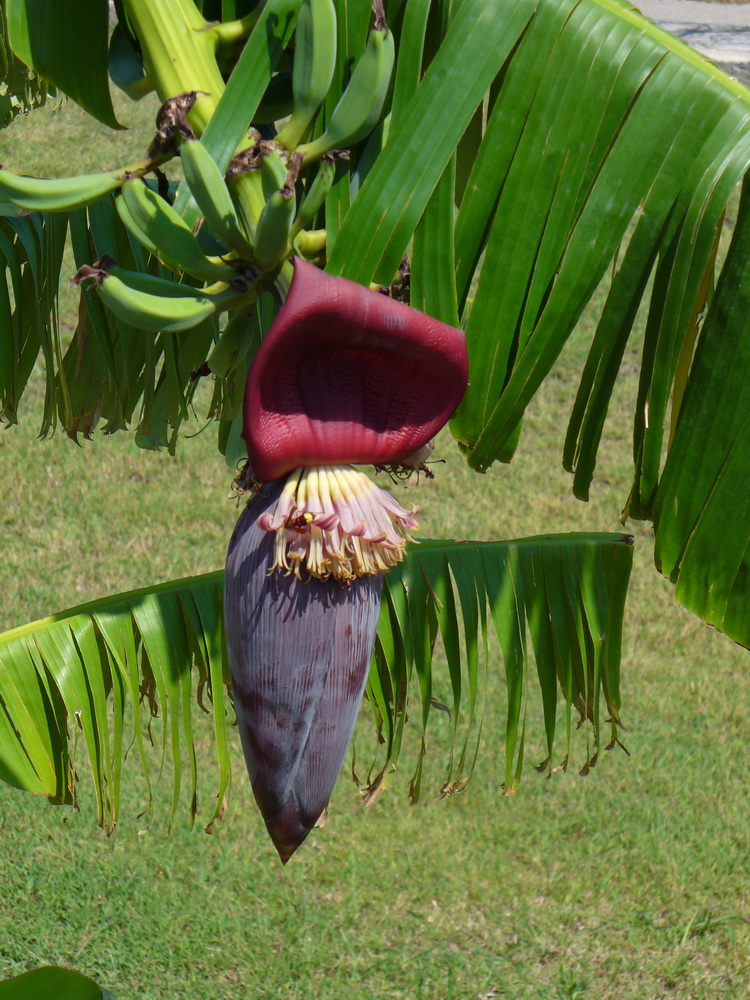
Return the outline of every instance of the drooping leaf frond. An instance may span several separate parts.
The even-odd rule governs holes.
[[[48,96],[55,93],[54,88],[50,88],[48,82],[33,72],[13,54],[8,37],[6,7],[5,0],[0,0],[0,128],[4,128],[14,120],[18,115],[27,113],[34,108],[44,105]]]
[[[0,284],[0,416],[8,425],[17,422],[18,405],[40,354],[44,361],[45,397],[40,430],[42,437],[59,425],[71,438],[88,437],[98,425],[107,434],[126,428],[134,429],[138,445],[150,449],[164,447],[175,450],[181,424],[188,416],[199,370],[219,336],[219,323],[213,318],[186,332],[166,335],[146,333],[117,318],[105,308],[93,289],[81,287],[74,336],[65,344],[59,331],[57,299],[66,237],[69,229],[76,268],[90,264],[108,254],[126,268],[178,281],[179,277],[161,267],[125,230],[109,197],[87,208],[71,213],[22,214],[0,218]],[[239,410],[244,376],[251,357],[251,350],[216,384],[210,413],[229,424]],[[257,311],[266,318],[270,304],[262,299]]]
[[[655,518],[657,567],[676,584],[675,600],[750,649],[750,615],[747,610],[750,579],[750,520],[747,515],[750,478],[750,273],[747,266],[750,253],[750,193],[746,179],[734,235],[691,370],[681,414],[657,494]]]
[[[447,664],[455,747],[443,791],[460,788],[470,773],[480,728],[478,707],[484,683],[481,669],[504,670],[508,707],[505,731],[507,791],[517,786],[522,767],[527,689],[533,655],[542,696],[547,763],[551,767],[560,691],[564,705],[567,759],[573,711],[592,728],[593,753],[582,763],[592,765],[601,742],[603,696],[614,742],[619,718],[620,630],[633,552],[625,535],[568,535],[485,543],[426,542],[412,549],[405,565],[387,576],[375,663],[371,671],[369,691],[387,755],[368,791],[372,795],[399,754],[408,709],[424,740],[432,702],[435,643],[439,635]],[[209,825],[222,813],[231,778],[227,728],[228,673],[223,638],[222,573],[218,572],[87,604],[0,635],[0,777],[11,784],[71,804],[75,799],[75,753],[87,758],[93,779],[100,823],[111,830],[117,819],[123,759],[129,748],[141,761],[149,804],[154,780],[146,741],[150,737],[173,773],[172,818],[178,806],[186,761],[191,823],[198,809],[198,775],[206,766],[195,757],[193,716],[195,703],[213,710],[214,748],[218,762],[217,791],[208,795]],[[420,791],[422,754],[411,787],[415,797]],[[481,650],[492,650],[485,664]]]
[[[7,423],[16,423],[18,403],[41,351],[48,374],[41,433],[45,434],[54,426],[57,395],[54,374],[60,365],[63,351],[57,317],[57,298],[60,272],[68,226],[68,217],[62,213],[55,215],[37,215],[24,213],[15,217],[0,218],[0,373],[0,416]]]
[[[73,99],[90,114],[112,128],[120,128],[113,109],[108,83],[109,4],[104,0],[80,0],[50,4],[40,0],[4,0],[10,46],[17,57],[36,74]]]
[[[407,713],[421,716],[422,748],[412,782],[412,796],[419,797],[425,734],[434,700],[433,654],[438,638],[447,667],[454,744],[442,789],[445,795],[463,787],[471,773],[481,727],[480,698],[483,685],[482,667],[495,671],[502,662],[507,701],[504,782],[507,794],[514,792],[522,773],[530,662],[535,659],[543,709],[547,755],[539,769],[551,771],[558,719],[558,690],[565,707],[563,767],[570,754],[571,710],[591,726],[591,754],[581,764],[587,771],[603,747],[601,697],[606,705],[610,747],[617,742],[620,707],[619,667],[622,617],[632,557],[628,536],[571,534],[486,543],[427,541],[410,550],[408,561],[388,574],[375,657],[368,690],[385,746],[385,763],[369,785],[368,794],[375,794],[399,754]]]
[[[666,501],[657,499],[669,424],[698,419],[689,413],[702,396],[689,365],[702,328],[711,329],[721,301],[709,298],[717,270],[717,245],[728,200],[750,164],[750,91],[628,7],[608,0],[529,0],[499,5],[477,1],[455,6],[443,41],[430,63],[424,36],[426,13],[415,6],[403,23],[407,41],[398,70],[394,112],[386,144],[344,218],[329,258],[329,269],[358,281],[388,281],[409,248],[419,306],[440,315],[457,299],[470,348],[471,384],[451,426],[471,465],[480,470],[513,456],[525,408],[552,368],[594,292],[614,269],[573,407],[564,450],[564,466],[574,474],[574,494],[587,500],[609,403],[638,310],[653,275],[634,424],[634,482],[626,513],[648,518]],[[708,591],[715,583],[710,572],[690,587],[685,580],[677,599],[740,641],[746,641],[747,599],[731,614],[713,612]],[[747,534],[735,520],[710,529],[708,517],[701,522],[707,549],[722,553],[713,565],[747,548]],[[750,449],[736,446],[731,466],[716,466],[716,497],[750,476]],[[467,179],[454,163],[473,141]],[[454,227],[446,223],[443,202],[449,200],[459,205]],[[445,264],[453,257],[455,286],[446,288]],[[717,394],[717,425],[725,421]],[[741,600],[739,580],[731,602]]]
[[[121,768],[126,750],[132,743],[140,758],[149,802],[152,783],[145,740],[153,737],[154,719],[160,718],[160,732],[156,740],[162,759],[169,758],[173,771],[172,816],[177,809],[182,779],[183,754],[189,761],[191,823],[196,811],[197,777],[192,718],[194,699],[204,708],[204,699],[211,699],[219,773],[218,789],[211,819],[219,815],[229,780],[224,683],[228,673],[225,665],[221,598],[222,572],[86,604],[3,635],[0,656],[0,776],[12,785],[49,796],[56,802],[75,802],[75,750],[79,731],[92,774],[100,824],[112,830],[117,818]]]

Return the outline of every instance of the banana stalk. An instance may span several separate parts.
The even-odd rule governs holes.
[[[215,56],[216,39],[206,31],[210,27],[191,0],[122,0],[133,29],[141,44],[146,75],[152,80],[162,102],[192,90],[200,95],[187,116],[198,135],[204,131],[224,90],[224,84]]]

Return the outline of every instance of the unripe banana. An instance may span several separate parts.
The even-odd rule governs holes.
[[[298,147],[298,152],[304,154],[303,165],[313,161],[331,150],[344,148],[354,144],[367,136],[377,124],[382,114],[389,88],[395,59],[395,49],[393,35],[382,16],[378,15],[368,37],[365,48],[355,66],[348,84],[341,98],[333,111],[325,132],[316,140]]]
[[[223,282],[218,282],[213,285],[199,289],[189,285],[159,277],[142,271],[132,271],[124,268],[104,257],[100,263],[109,275],[119,278],[122,282],[135,290],[158,296],[175,298],[184,297],[188,298],[193,297],[198,293],[205,295],[216,294],[226,290],[229,286]]]
[[[325,229],[320,230],[303,230],[297,234],[294,244],[296,250],[304,257],[309,259],[317,257],[326,247],[327,243],[327,233]]]
[[[295,149],[310,126],[329,90],[335,69],[337,46],[336,38],[337,26],[336,8],[333,0],[303,0],[299,13],[296,27],[292,83],[294,106],[290,119],[279,134],[278,141],[291,150]]]
[[[156,295],[132,287],[104,267],[83,267],[72,281],[78,284],[89,278],[95,281],[98,293],[105,305],[118,317],[136,328],[155,332],[170,333],[191,329],[211,316],[242,303],[251,301],[254,290],[249,288],[242,292],[229,288],[212,295],[203,290],[194,289],[192,294],[178,295]]]
[[[254,250],[256,262],[263,270],[270,270],[288,255],[290,247],[290,235],[296,207],[295,187],[301,156],[296,152],[293,157],[292,167],[288,171],[284,170],[284,176],[280,187],[270,192],[257,223],[254,240]],[[261,173],[264,189],[280,177],[279,164],[283,167],[283,163],[277,153],[270,153],[261,160]]]
[[[260,172],[263,194],[266,199],[270,198],[273,193],[284,187],[287,181],[288,168],[277,151],[264,148],[260,163]]]
[[[205,226],[214,236],[236,251],[241,256],[252,258],[252,246],[243,233],[237,214],[222,173],[209,151],[199,139],[187,139],[181,143],[180,154],[188,187],[205,219]]]
[[[167,267],[178,272],[184,271],[204,281],[230,281],[234,275],[227,265],[211,262],[206,258],[196,237],[182,218],[165,200],[139,179],[130,179],[123,182],[121,196],[126,212],[118,205],[122,221],[149,251],[156,254]]]
[[[266,203],[258,221],[255,234],[255,255],[258,265],[265,270],[270,270],[287,255],[289,249],[291,225],[294,217],[295,203],[294,188],[283,187],[273,193]]]
[[[138,228],[132,216],[122,195],[120,193],[115,199],[115,207],[122,223],[131,235],[154,257],[158,257],[158,250],[155,244]]]
[[[329,157],[324,157],[320,165],[315,178],[310,185],[303,198],[299,207],[290,235],[293,239],[313,222],[317,213],[324,203],[333,182],[335,174],[335,161]]]
[[[68,178],[46,179],[18,175],[7,169],[0,167],[0,201],[9,202],[21,209],[42,212],[71,211],[91,204],[118,188],[127,172],[123,170]]]
[[[114,84],[133,100],[137,101],[154,90],[154,84],[152,80],[146,73],[138,55],[121,24],[117,24],[114,29],[110,40],[108,56],[108,67],[109,75]]]

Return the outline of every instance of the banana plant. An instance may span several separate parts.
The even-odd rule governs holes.
[[[219,765],[211,826],[222,813],[229,780],[227,717],[232,696],[255,797],[284,863],[317,822],[339,773],[365,686],[384,750],[365,791],[375,797],[398,756],[408,714],[425,730],[432,706],[433,657],[440,646],[450,673],[454,742],[442,791],[458,790],[470,776],[480,725],[482,659],[498,641],[507,689],[505,789],[516,789],[523,766],[526,692],[533,658],[540,686],[550,771],[562,700],[567,764],[574,718],[592,728],[588,771],[602,748],[619,744],[620,629],[633,549],[628,535],[551,536],[489,543],[408,543],[417,518],[354,466],[384,467],[397,478],[424,467],[432,436],[448,421],[459,452],[477,473],[514,457],[526,407],[557,359],[595,291],[605,284],[605,299],[571,410],[563,456],[575,496],[587,500],[608,407],[636,314],[645,305],[647,322],[633,426],[633,483],[624,516],[654,520],[656,567],[673,581],[678,602],[743,645],[750,645],[747,581],[750,534],[742,492],[750,474],[749,208],[750,92],[619,0],[379,0],[279,0],[233,5],[231,20],[213,0],[120,0],[110,39],[106,0],[48,6],[37,0],[2,0],[8,52],[111,128],[118,125],[108,97],[108,76],[135,101],[155,90],[162,105],[139,162],[76,178],[29,178],[15,165],[0,169],[0,264],[0,414],[11,424],[38,356],[44,358],[47,388],[41,433],[60,427],[69,435],[132,430],[140,447],[174,449],[196,377],[211,377],[219,449],[229,465],[248,459],[237,486],[250,495],[221,573],[105,598],[0,636],[0,778],[61,803],[75,800],[70,720],[82,729],[103,826],[116,823],[122,755],[132,729],[150,788],[143,717],[160,717],[162,745],[174,763],[173,817],[180,797],[182,753],[187,752],[194,805],[197,769],[191,723],[194,704],[211,700]],[[55,295],[68,234],[81,296],[78,329],[64,351],[56,327]],[[717,250],[727,206],[742,185],[732,242],[723,262]],[[169,183],[160,167],[179,157],[182,180]],[[420,754],[410,788],[418,797],[423,773]]]

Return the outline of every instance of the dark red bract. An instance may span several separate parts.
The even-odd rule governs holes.
[[[301,466],[341,464],[395,464],[424,446],[450,418],[465,391],[469,372],[464,332],[360,285],[328,274],[306,262],[294,258],[294,276],[285,302],[252,363],[246,384],[243,434],[253,472],[260,481],[272,481]]]

